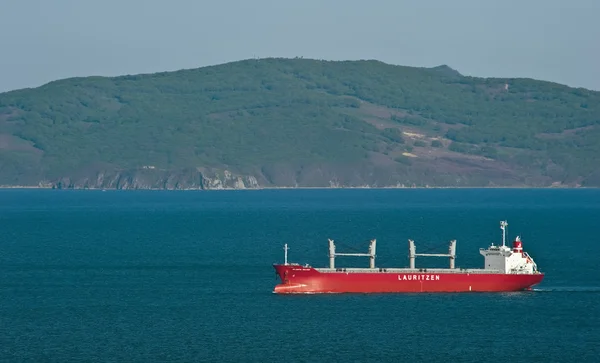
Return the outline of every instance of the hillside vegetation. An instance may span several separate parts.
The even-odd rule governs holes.
[[[377,61],[324,61],[301,59],[254,59],[189,70],[141,75],[75,78],[56,81],[34,89],[25,89],[0,94],[0,185],[46,185],[62,187],[168,188],[340,186],[548,186],[553,185],[600,186],[600,92],[571,88],[558,84],[528,79],[467,78],[449,67],[417,68],[390,65]]]

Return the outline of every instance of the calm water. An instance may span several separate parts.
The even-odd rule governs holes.
[[[179,192],[0,190],[0,362],[267,362],[284,360],[291,362],[483,362],[552,362],[599,361],[600,343],[600,190],[316,190]],[[477,249],[501,241],[500,219],[507,219],[509,238],[521,235],[524,246],[547,276],[534,292],[495,294],[410,294],[278,296],[271,293],[276,282],[271,263],[283,261],[283,243],[290,244],[289,260],[321,267],[327,265],[327,238],[338,240],[338,250],[365,250],[371,237],[378,240],[377,266],[407,266],[407,238],[415,239],[418,251],[443,251],[450,239],[458,239],[457,267],[481,267],[484,262]],[[338,258],[337,265],[368,266],[367,258]],[[446,259],[417,258],[417,266],[446,266]]]

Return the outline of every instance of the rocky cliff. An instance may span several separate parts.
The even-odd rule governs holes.
[[[120,190],[137,189],[191,190],[251,189],[256,189],[260,187],[256,178],[250,175],[237,175],[225,170],[203,169],[161,170],[148,166],[139,169],[104,171],[95,173],[91,175],[85,175],[69,177],[62,177],[55,180],[39,182],[41,187],[60,189],[116,189]]]

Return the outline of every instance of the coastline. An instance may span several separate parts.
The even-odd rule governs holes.
[[[228,187],[220,188],[207,188],[209,189],[195,188],[167,189],[168,188],[136,188],[128,189],[106,188],[56,188],[52,186],[26,186],[16,185],[14,186],[0,185],[0,190],[21,189],[74,190],[105,191],[204,191],[247,191],[270,190],[332,190],[349,189],[353,190],[358,189],[375,189],[379,190],[388,189],[569,189],[600,189],[600,187],[570,186],[546,186],[542,187],[528,186],[417,186],[411,187],[393,186],[375,187],[377,186],[343,187],[269,187],[247,188],[232,188]]]

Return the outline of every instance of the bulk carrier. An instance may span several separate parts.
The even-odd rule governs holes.
[[[492,243],[487,249],[480,248],[480,253],[484,258],[484,269],[469,269],[455,268],[456,248],[456,240],[450,240],[448,254],[434,254],[416,253],[415,241],[409,239],[409,268],[375,268],[376,246],[376,239],[370,240],[369,253],[337,253],[334,241],[329,238],[329,268],[316,268],[287,261],[288,245],[284,244],[284,264],[273,264],[281,283],[275,286],[273,293],[284,294],[313,293],[390,293],[415,292],[503,292],[529,290],[533,286],[540,283],[544,276],[538,269],[532,257],[524,251],[521,239],[517,236],[512,245],[512,249],[505,245],[507,221],[500,221],[502,232],[502,245],[496,246]],[[369,257],[370,263],[369,268],[340,268],[335,265],[336,256],[360,256]],[[415,268],[415,257],[449,257],[449,268]]]

